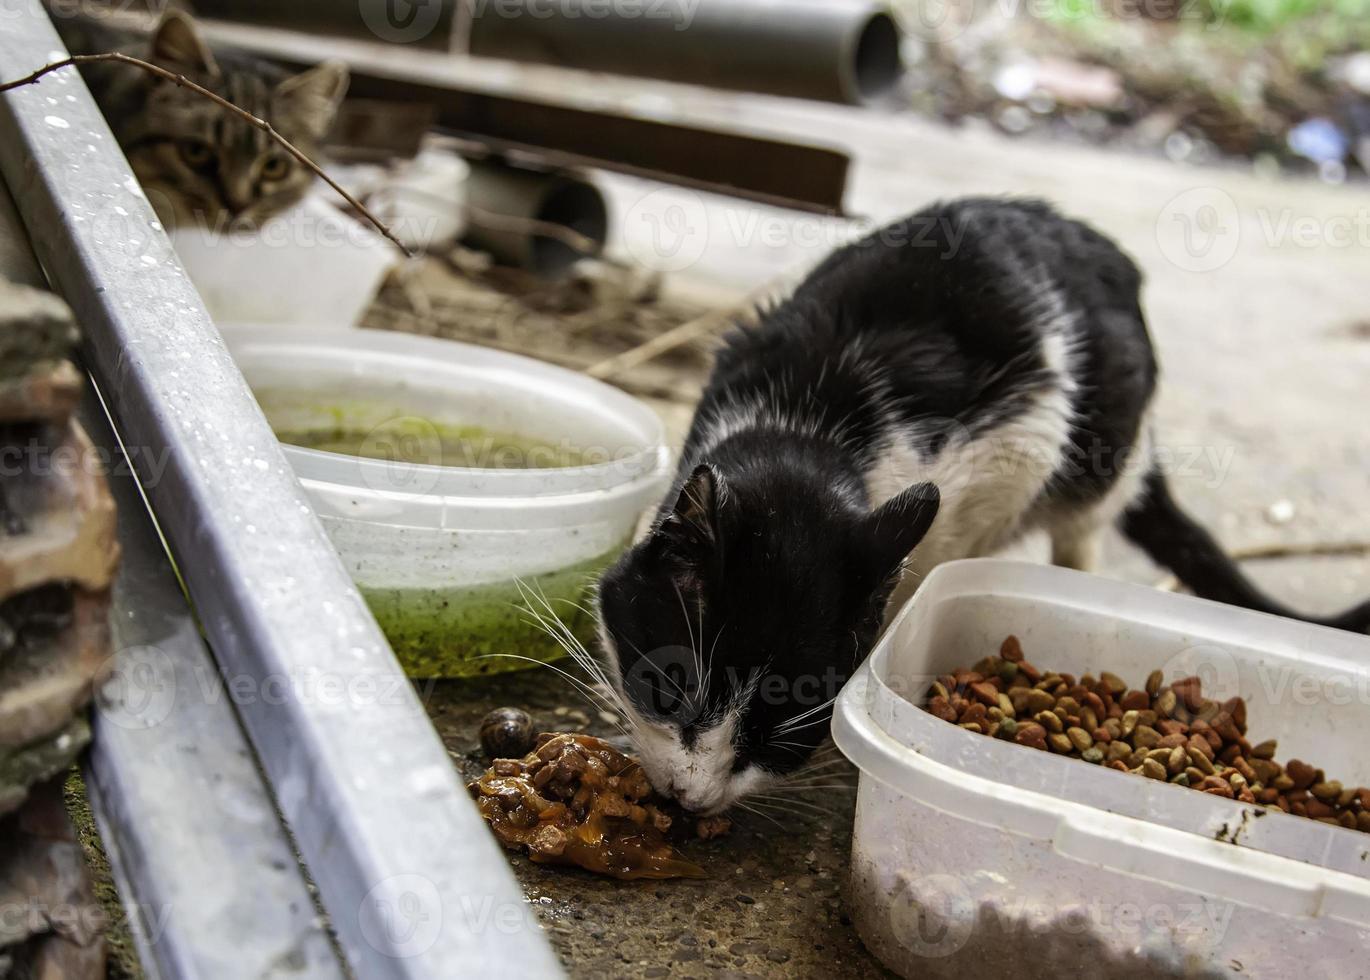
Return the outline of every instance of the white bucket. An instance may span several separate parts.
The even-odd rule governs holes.
[[[180,261],[215,321],[289,324],[320,323],[350,326],[358,322],[377,294],[388,272],[401,262],[402,253],[369,227],[341,212],[322,196],[333,191],[317,187],[298,205],[253,231],[225,233],[194,225],[174,228],[168,233]]]
[[[283,450],[335,545],[406,667],[416,676],[451,676],[508,670],[527,663],[507,656],[548,659],[558,647],[529,622],[522,589],[545,593],[556,613],[583,639],[592,625],[582,606],[588,586],[631,538],[642,511],[658,503],[670,475],[662,424],[650,408],[611,386],[537,360],[445,340],[374,330],[281,329],[238,326],[224,329],[225,340],[277,432],[336,428],[365,435],[368,451],[391,459],[366,458],[285,444]],[[441,438],[452,426],[478,426],[487,432],[516,434],[537,444],[527,455],[476,435],[453,448]],[[542,452],[575,453],[577,465],[549,468],[487,468],[500,452],[524,461]]]
[[[1037,667],[1081,675],[1109,670],[1137,687],[1156,668],[1170,681],[1198,674],[1208,698],[1244,697],[1253,740],[1279,739],[1279,759],[1303,758],[1350,786],[1370,785],[1370,638],[1056,568],[980,559],[944,564],[931,574],[839,698],[832,731],[839,747],[861,770],[849,895],[857,931],[880,960],[904,976],[1139,977],[1163,976],[1364,977],[1370,969],[1370,834],[1248,805],[975,734],[940,720],[917,706],[935,677],[995,654],[1006,635],[1015,634]]]

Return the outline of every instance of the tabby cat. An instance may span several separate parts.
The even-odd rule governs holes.
[[[85,65],[83,74],[143,188],[162,221],[169,226],[199,225],[217,230],[254,228],[297,203],[310,187],[314,176],[269,136],[240,117],[187,88],[124,64]],[[148,39],[88,18],[54,17],[55,24],[72,53],[122,51],[182,75],[268,123],[312,160],[318,157],[320,141],[330,128],[348,84],[348,70],[342,63],[329,61],[294,76],[274,65],[236,53],[210,50],[189,14],[169,8]]]

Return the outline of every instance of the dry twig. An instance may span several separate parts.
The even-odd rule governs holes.
[[[38,82],[44,76],[63,68],[101,62],[126,64],[138,68],[155,76],[189,89],[241,118],[270,137],[299,162],[327,184],[364,217],[385,237],[397,246],[404,255],[412,257],[413,253],[378,219],[359,201],[324,172],[322,168],[275,130],[269,122],[248,112],[184,76],[138,58],[117,52],[72,56],[46,65],[23,78],[0,84],[0,93]]]
[[[786,275],[774,280],[747,294],[743,300],[733,306],[710,312],[685,322],[634,347],[585,368],[585,374],[600,380],[611,380],[626,371],[652,360],[674,349],[710,335],[733,324],[738,318],[748,315],[759,302],[781,290],[790,277]]]

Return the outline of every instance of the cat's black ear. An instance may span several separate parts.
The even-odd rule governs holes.
[[[151,47],[152,59],[167,66],[212,75],[219,74],[218,65],[210,49],[201,36],[192,19],[186,13],[169,7],[158,25],[153,35]]]
[[[893,574],[904,560],[925,537],[937,516],[940,504],[940,492],[933,483],[919,483],[904,490],[871,512],[865,519],[866,536],[875,559],[877,574],[883,578]]]
[[[694,554],[716,547],[719,536],[719,508],[727,491],[721,474],[709,464],[700,464],[694,470],[680,491],[672,511],[656,529],[656,538],[677,553]]]
[[[332,126],[336,113],[349,85],[350,73],[346,63],[331,58],[306,71],[286,79],[278,85],[273,95],[273,110],[280,118],[289,120],[292,128],[307,132],[315,139],[322,139]]]

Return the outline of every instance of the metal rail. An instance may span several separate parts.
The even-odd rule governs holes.
[[[196,609],[235,706],[321,896],[349,965],[362,977],[556,976],[561,970],[496,845],[467,797],[433,728],[295,480],[268,426],[79,76],[67,71],[0,96],[0,167],[51,283],[73,308],[85,332],[87,357]],[[0,0],[0,77],[17,79],[65,52],[37,0]]]
[[[771,205],[827,214],[841,214],[850,161],[845,151],[779,134],[748,132],[714,119],[663,118],[659,102],[643,107],[618,98],[608,108],[602,92],[575,73],[548,68],[521,68],[511,77],[509,65],[493,60],[460,58],[429,50],[218,21],[201,22],[210,41],[301,67],[328,58],[343,58],[352,70],[349,97],[434,106],[436,125],[495,151],[524,151],[547,166],[595,168],[672,183]]]
[[[340,978],[346,975],[320,921],[297,860],[232,709],[228,693],[204,642],[99,401],[91,396],[81,416],[95,446],[110,463],[109,484],[118,508],[122,559],[113,599],[114,658],[109,677],[93,711],[93,744],[83,769],[87,791],[145,973],[154,978],[264,977],[288,971],[299,978]]]
[[[119,515],[120,567],[113,591],[112,634],[115,653],[92,711],[93,742],[83,766],[87,794],[145,973],[149,978],[209,978],[241,975],[268,976],[288,964],[302,980],[325,980],[346,976],[318,919],[295,855],[228,700],[178,697],[178,692],[212,691],[221,681],[101,404],[92,390],[82,406],[81,419],[104,466]],[[0,276],[36,288],[47,286],[5,184],[0,181]],[[223,883],[206,902],[205,882]]]

